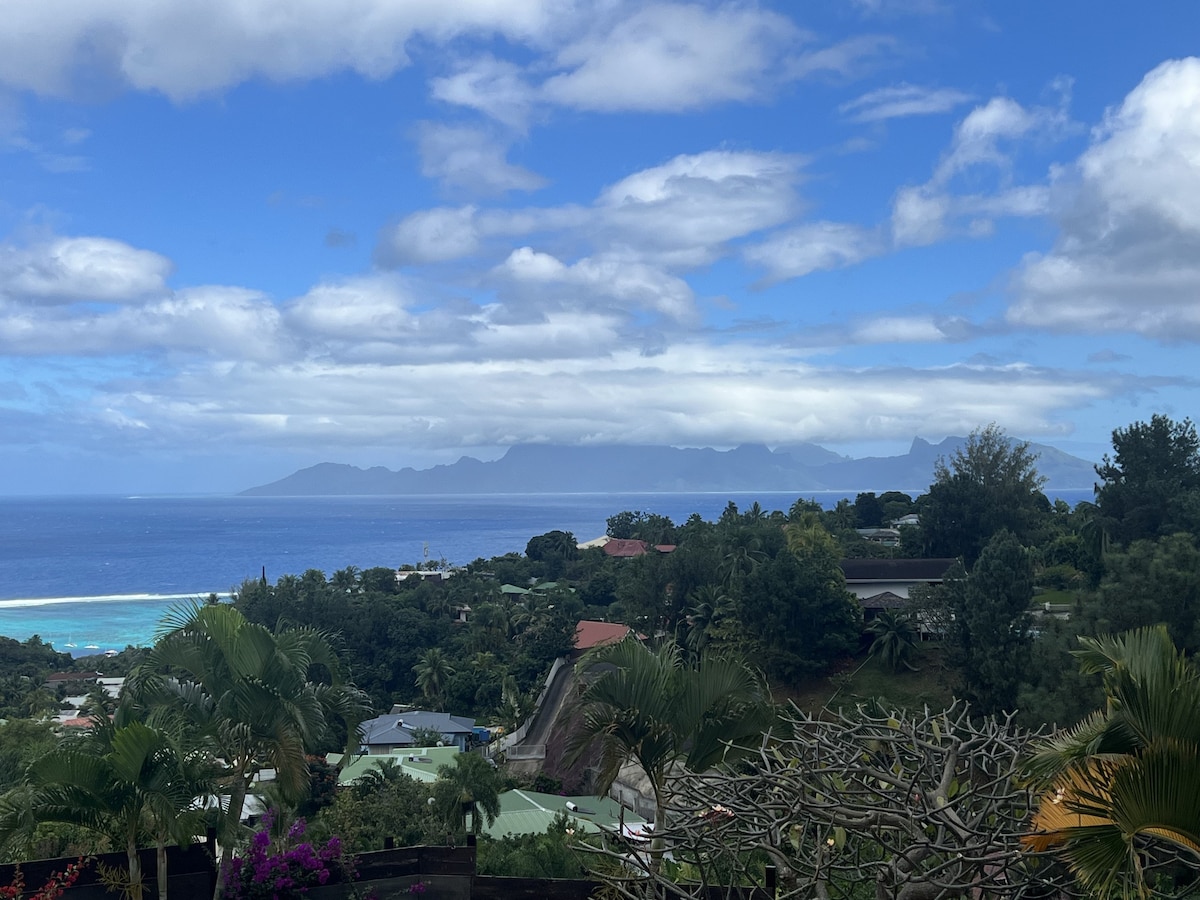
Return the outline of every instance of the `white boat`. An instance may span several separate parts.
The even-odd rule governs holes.
[[[99,645],[95,644],[87,644],[84,649],[93,650],[98,650],[100,649]]]

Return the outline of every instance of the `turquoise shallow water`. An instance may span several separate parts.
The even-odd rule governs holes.
[[[764,508],[786,510],[800,495],[830,506],[846,494],[826,493],[684,494],[605,494],[286,498],[202,497],[158,497],[0,498],[0,634],[23,640],[36,632],[61,650],[70,642],[80,654],[89,643],[101,650],[151,642],[160,618],[175,604],[213,592],[225,595],[247,578],[269,577],[316,568],[329,574],[348,565],[364,568],[419,563],[427,556],[457,564],[523,550],[530,537],[555,529],[570,531],[581,541],[602,535],[608,515],[631,508],[667,515],[680,524],[694,512],[713,521],[731,500],[744,509],[757,500]],[[1090,497],[1088,490],[1061,493],[1070,504]]]

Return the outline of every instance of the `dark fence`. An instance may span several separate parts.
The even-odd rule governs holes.
[[[307,900],[395,900],[411,898],[410,887],[419,881],[425,885],[429,895],[440,900],[502,900],[506,898],[529,898],[535,900],[588,900],[601,888],[601,882],[586,880],[514,878],[476,875],[476,848],[473,841],[462,847],[407,847],[357,854],[355,884],[333,884],[309,890]],[[216,884],[216,867],[211,844],[198,844],[187,847],[168,847],[168,892],[171,900],[211,900]],[[63,896],[63,900],[114,900],[100,879],[97,864],[126,871],[128,862],[124,853],[111,853],[94,856],[72,887]],[[75,859],[28,861],[20,864],[27,897],[39,889],[54,873],[62,873]],[[756,888],[710,888],[704,895],[712,900],[735,898],[742,900],[769,900],[775,892]],[[152,848],[140,852],[145,900],[157,898],[156,855]],[[0,886],[11,884],[17,867],[13,865],[0,865]]]
[[[168,894],[172,900],[212,900],[216,871],[211,847],[207,844],[197,844],[185,847],[167,847]],[[114,896],[101,881],[98,867],[103,866],[119,870],[126,875],[128,870],[128,859],[124,852],[96,854],[84,868],[71,888],[63,895],[66,900],[113,900]],[[56,873],[62,873],[75,859],[65,858],[23,862],[19,864],[27,897],[36,892]],[[145,885],[144,897],[151,900],[157,896],[157,859],[155,849],[142,849],[139,854]],[[0,865],[0,886],[11,885],[16,873],[17,865]]]

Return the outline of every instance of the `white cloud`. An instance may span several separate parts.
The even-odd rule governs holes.
[[[745,101],[760,95],[785,57],[782,55],[802,37],[794,24],[786,17],[745,4],[723,4],[712,9],[694,5],[659,3],[641,8],[603,33],[594,32],[559,50],[555,60],[560,71],[541,84],[540,95],[550,103],[590,110],[682,111],[730,101]]]
[[[521,295],[538,297],[538,307],[544,307],[548,299],[556,306],[571,307],[603,305],[629,310],[645,310],[659,313],[677,321],[694,321],[696,314],[693,292],[686,282],[655,267],[618,257],[606,256],[583,258],[568,266],[551,255],[523,247],[513,251],[495,273],[517,288]]]
[[[417,318],[408,310],[413,301],[404,284],[394,276],[369,276],[318,284],[304,295],[288,304],[285,315],[288,324],[310,338],[361,341],[397,339],[411,334],[416,328]]]
[[[431,80],[431,93],[435,98],[444,102],[477,110],[518,131],[523,131],[528,123],[534,101],[533,88],[516,64],[487,55],[463,62],[452,75],[437,77]]]
[[[874,122],[897,118],[946,113],[971,100],[971,95],[952,88],[933,88],[904,83],[894,86],[876,89],[840,106],[839,111],[853,122]]]
[[[1061,83],[1062,103],[1056,107],[1024,107],[1009,98],[997,97],[975,108],[957,124],[951,143],[926,184],[904,186],[895,192],[891,225],[893,241],[897,247],[927,245],[941,240],[955,232],[978,236],[991,234],[994,217],[1043,216],[1049,209],[1049,191],[1042,185],[1012,185],[1013,156],[1024,142],[1056,140],[1069,133],[1073,126],[1066,109],[1067,95]],[[990,177],[991,192],[979,192],[978,182]],[[973,190],[969,193],[957,186],[969,175]]]
[[[450,189],[466,189],[475,194],[496,194],[514,190],[531,191],[546,185],[545,179],[526,169],[509,163],[505,158],[508,142],[505,137],[487,129],[425,122],[418,127],[417,136],[423,175],[441,180]]]
[[[291,349],[281,332],[279,313],[269,300],[258,292],[236,287],[208,286],[187,289],[140,305],[98,309],[91,306],[61,307],[0,307],[0,349],[9,355],[46,355],[115,356],[130,353],[182,351],[220,358],[232,352],[250,359],[271,359]]]
[[[795,157],[781,154],[723,151],[711,151],[699,154],[678,156],[662,165],[640,171],[603,190],[598,199],[598,219],[604,236],[617,246],[633,249],[643,258],[654,258],[664,264],[689,267],[707,264],[724,253],[726,243],[784,223],[795,214],[798,205],[794,189],[800,161]]]
[[[334,4],[318,0],[299,0],[282,15],[275,0],[186,0],[165,4],[150,0],[94,0],[85,4],[24,0],[6,0],[0,38],[0,83],[19,89],[55,94],[70,93],[78,83],[102,81],[163,93],[179,101],[226,88],[258,75],[273,80],[308,79],[347,69],[373,79],[385,77],[408,63],[407,46],[414,37],[441,44],[463,35],[499,36],[517,42],[538,42],[555,30],[557,18],[574,13],[569,5],[550,0],[415,0],[399,3],[382,0],[350,0]]]
[[[831,222],[815,222],[801,225],[773,234],[764,242],[747,247],[743,254],[746,260],[767,269],[767,280],[772,281],[801,277],[815,271],[844,267],[857,263],[884,250],[885,246],[876,232],[852,224]]]
[[[599,255],[618,256],[632,262],[644,262],[667,268],[695,268],[724,256],[732,242],[790,220],[798,206],[795,189],[801,159],[790,155],[719,150],[675,157],[661,165],[641,170],[602,190],[591,207],[569,206],[507,210],[480,210],[473,206],[425,210],[410,215],[383,233],[376,257],[385,265],[403,265],[463,259],[484,252],[490,240],[512,239],[540,233],[552,235],[555,242],[589,243]]]
[[[953,433],[993,419],[1021,435],[1057,430],[1059,414],[1118,389],[1094,376],[1014,367],[956,366],[937,369],[877,368],[846,370],[815,368],[774,347],[734,344],[721,347],[694,342],[675,343],[653,358],[620,344],[614,324],[591,314],[562,314],[533,329],[496,326],[472,343],[474,358],[418,364],[340,364],[318,359],[197,367],[171,381],[131,386],[98,401],[157,432],[215,433],[260,445],[397,446],[445,449],[458,446],[501,446],[528,440],[650,443],[697,445],[875,438],[910,439],[914,433]],[[512,355],[523,345],[529,357]],[[546,345],[561,351],[545,355]]]
[[[857,325],[852,331],[851,338],[855,343],[874,344],[915,343],[939,343],[949,340],[948,335],[934,318],[913,316],[882,316]]]
[[[23,303],[65,303],[84,302],[127,303],[139,301],[165,291],[165,280],[173,268],[170,261],[156,253],[135,248],[116,240],[98,237],[62,237],[26,246],[0,245],[0,298]]]
[[[456,208],[439,208],[417,211],[384,230],[376,256],[389,265],[406,265],[448,261],[473,255],[479,249],[480,237],[476,221],[476,208],[471,206]]]
[[[1166,62],[1150,72],[1116,109],[1110,110],[1072,171],[1064,174],[1056,188],[1061,203],[1061,233],[1050,253],[1029,255],[1014,279],[1016,299],[1008,314],[1011,322],[1027,326],[1082,332],[1132,332],[1165,341],[1200,340],[1200,58]]]

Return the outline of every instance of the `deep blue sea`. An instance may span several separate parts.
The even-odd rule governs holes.
[[[486,495],[291,498],[205,497],[0,497],[0,634],[22,640],[36,633],[57,647],[79,654],[151,643],[160,618],[175,604],[213,592],[223,594],[265,571],[269,580],[315,568],[330,574],[351,564],[361,569],[443,559],[455,565],[525,549],[528,538],[555,529],[570,531],[582,542],[604,534],[606,517],[623,510],[643,510],[665,515],[682,524],[693,512],[714,521],[731,499],[742,510],[757,500],[766,510],[786,510],[801,496],[830,506],[847,494],[841,492],[765,493]],[[1072,504],[1091,497],[1091,491],[1066,491],[1053,494]]]

